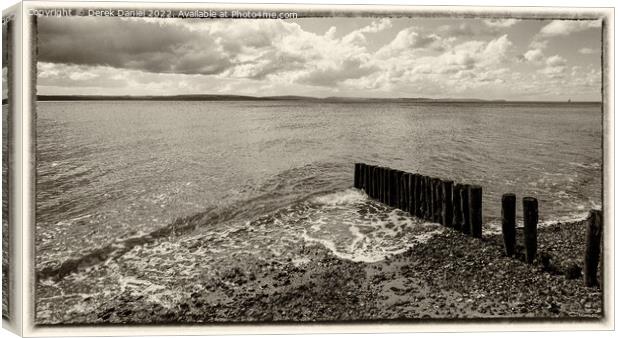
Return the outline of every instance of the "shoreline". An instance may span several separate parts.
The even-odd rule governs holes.
[[[501,235],[487,235],[480,241],[449,228],[406,251],[375,263],[355,262],[339,258],[319,244],[308,244],[299,248],[299,252],[305,259],[281,261],[258,258],[245,258],[202,280],[195,280],[201,287],[189,293],[190,285],[179,285],[180,290],[188,289],[186,295],[165,306],[139,295],[126,292],[113,296],[95,310],[62,319],[63,324],[110,323],[139,324],[253,322],[313,322],[336,321],[460,319],[545,319],[566,320],[602,318],[602,294],[600,288],[585,288],[582,277],[574,271],[574,265],[582,266],[585,247],[585,220],[539,227],[539,254],[534,266],[504,255]]]

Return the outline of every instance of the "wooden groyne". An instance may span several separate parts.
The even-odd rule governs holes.
[[[410,173],[395,169],[356,162],[354,172],[354,187],[363,191],[370,197],[389,206],[400,209],[419,219],[440,224],[475,238],[482,239],[482,186],[456,183],[452,180],[428,176],[417,173]],[[587,231],[584,264],[584,284],[589,287],[599,285],[597,279],[602,237],[602,214],[600,210],[591,210]],[[525,260],[528,264],[534,264],[537,258],[538,214],[538,200],[533,197],[523,197],[523,237]],[[513,257],[517,256],[516,207],[516,194],[509,193],[503,195],[501,201],[502,228],[503,242],[506,256]]]
[[[354,187],[365,191],[368,196],[382,203],[407,212],[413,216],[424,220],[441,224],[477,238],[482,238],[482,190],[481,186],[455,183],[451,180],[445,180],[416,173],[410,173],[385,167],[377,166],[356,162],[354,176]]]

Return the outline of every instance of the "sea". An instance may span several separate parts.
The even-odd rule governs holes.
[[[539,200],[540,226],[585,218],[590,209],[602,206],[603,121],[601,103],[443,102],[332,102],[312,100],[276,100],[272,101],[98,101],[38,102],[36,124],[36,210],[35,257],[37,270],[56,267],[69,260],[78,261],[104,245],[129,246],[128,252],[83,264],[88,270],[65,276],[63,281],[40,279],[37,291],[37,317],[43,322],[63,321],[57,314],[59,303],[75,313],[88,311],[87,299],[95,304],[119,290],[147,291],[153,302],[171,303],[180,277],[188,279],[195,264],[217,267],[238,256],[284,257],[302,262],[306,258],[287,256],[303,245],[320,245],[346,260],[374,262],[403,251],[446,229],[371,200],[353,186],[354,163],[361,162],[482,186],[484,233],[498,232],[501,213],[501,195],[514,192],[518,200],[529,195]],[[143,245],[138,239],[172,225],[181,226],[190,220],[198,224],[194,229]],[[517,203],[517,221],[521,222],[521,206]]]

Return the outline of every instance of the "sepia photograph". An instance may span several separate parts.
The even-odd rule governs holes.
[[[78,7],[47,6],[29,10],[33,32],[33,176],[33,323],[38,326],[86,325],[382,323],[600,322],[606,317],[604,283],[607,264],[604,248],[606,83],[606,28],[609,12],[576,9],[555,14],[543,10],[527,12],[424,10],[371,6],[330,9],[323,7],[194,6]],[[3,90],[3,249],[8,208],[7,92]],[[3,251],[3,290],[6,283],[7,251]],[[6,57],[3,52],[3,89],[7,78]],[[8,312],[3,296],[3,316]]]

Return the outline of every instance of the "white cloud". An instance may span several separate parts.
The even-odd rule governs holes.
[[[523,56],[527,61],[534,62],[541,62],[544,57],[544,55],[541,49],[531,49],[533,50],[528,50]]]
[[[547,37],[558,36],[563,36],[570,35],[571,33],[583,31],[592,28],[601,28],[601,20],[555,20],[545,26],[541,29],[540,34]]]
[[[564,58],[558,55],[555,55],[548,58],[547,57],[546,64],[548,66],[554,67],[566,65],[567,60]]]

